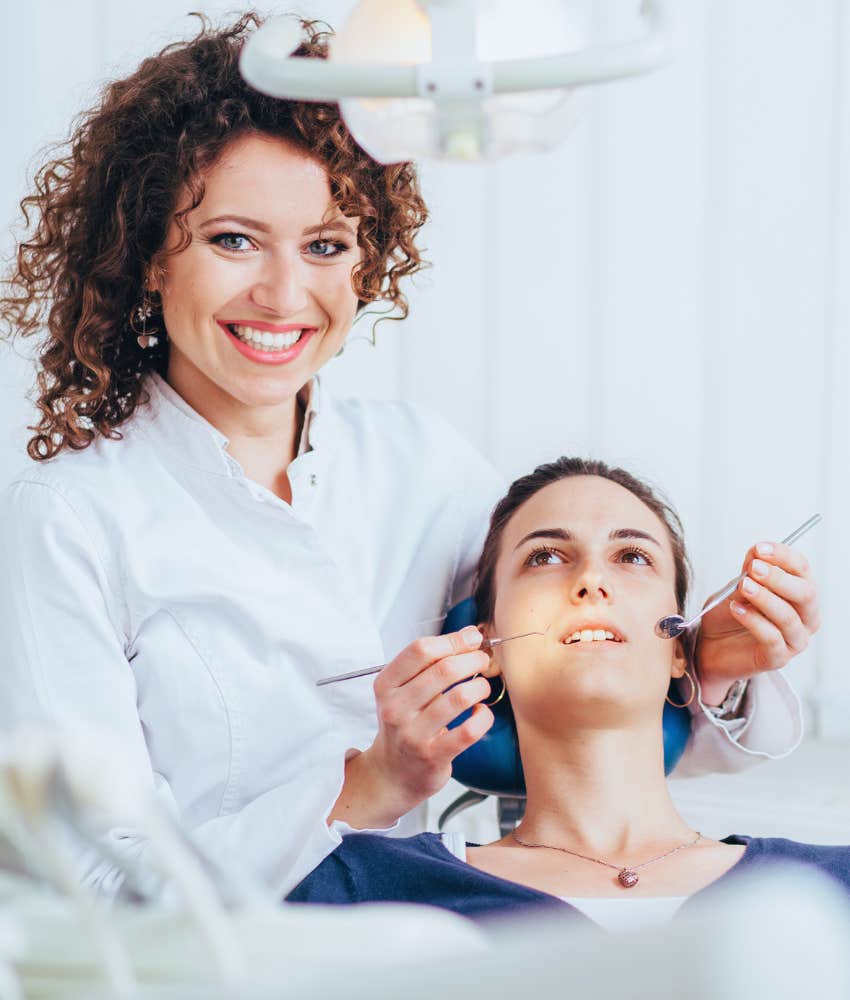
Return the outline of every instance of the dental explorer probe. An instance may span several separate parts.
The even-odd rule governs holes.
[[[694,625],[705,615],[733,593],[742,580],[748,575],[744,572],[737,576],[721,589],[700,612],[688,621],[678,614],[664,617],[655,625],[655,634],[662,638],[675,638]],[[822,514],[815,514],[798,528],[782,540],[782,544],[791,545],[822,520]]]
[[[340,681],[377,674],[388,664],[383,664],[378,666],[366,668],[320,679],[316,682],[316,686],[322,686]],[[544,633],[535,631],[502,638],[495,637],[491,639],[484,639],[479,647],[481,651],[487,652],[494,647],[511,640],[534,635],[544,635]],[[468,650],[472,653],[476,650]]]

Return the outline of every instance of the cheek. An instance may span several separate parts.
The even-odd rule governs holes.
[[[498,591],[494,612],[493,626],[500,637],[530,631],[545,631],[552,621],[557,609],[557,597],[546,589],[538,586],[525,586],[521,584],[503,588]]]

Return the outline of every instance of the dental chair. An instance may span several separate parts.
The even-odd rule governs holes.
[[[465,809],[484,801],[490,795],[498,798],[498,818],[501,835],[508,833],[522,817],[525,805],[525,784],[514,717],[507,692],[497,701],[498,690],[493,690],[490,702],[495,719],[492,727],[483,737],[458,756],[453,763],[452,777],[469,789],[446,808],[439,818],[438,825],[441,830],[449,820]],[[663,715],[663,735],[665,771],[669,775],[682,756],[690,734],[691,718],[688,708],[678,708],[665,703]],[[451,609],[444,622],[443,633],[453,632],[478,621],[476,605],[473,598],[468,598]],[[456,718],[448,728],[456,728],[472,714],[469,709]],[[679,693],[671,684],[671,697],[675,701]]]

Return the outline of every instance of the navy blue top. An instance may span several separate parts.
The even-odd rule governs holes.
[[[352,834],[288,895],[288,901],[342,904],[382,901],[431,904],[474,919],[544,907],[557,909],[592,924],[588,917],[556,896],[486,873],[457,858],[446,848],[438,834],[427,833],[407,838],[393,838],[370,834]],[[735,835],[724,838],[723,844],[746,845],[746,850],[736,864],[714,882],[691,896],[678,912],[684,910],[691,901],[748,872],[756,872],[774,864],[792,862],[815,868],[831,877],[850,898],[850,847],[810,845],[783,839],[762,839]]]

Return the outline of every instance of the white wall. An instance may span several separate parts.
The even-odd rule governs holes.
[[[656,76],[600,88],[589,100],[577,129],[559,151],[482,166],[427,166],[421,173],[433,216],[422,240],[435,267],[415,281],[410,320],[381,329],[377,349],[357,340],[328,373],[341,392],[414,398],[438,408],[512,476],[561,453],[587,453],[622,463],[666,488],[683,514],[697,571],[696,599],[732,575],[751,540],[781,536],[817,509],[828,519],[803,545],[816,565],[824,599],[825,625],[814,645],[791,669],[824,736],[850,737],[850,677],[842,628],[850,543],[843,520],[850,509],[850,353],[846,344],[850,317],[850,11],[841,0],[678,0],[673,7],[675,63]],[[173,0],[134,5],[85,0],[22,5],[5,0],[0,6],[4,156],[0,162],[0,223],[13,222],[31,158],[44,141],[63,137],[73,113],[92,99],[98,82],[132,67],[139,57],[193,27]],[[0,481],[20,463],[28,411],[22,397],[29,367],[6,349],[0,357]],[[633,5],[622,0],[576,0],[598,38],[622,36],[634,28]],[[311,0],[298,8],[339,25],[352,0]],[[232,9],[233,3],[196,3],[184,6],[213,12]]]

